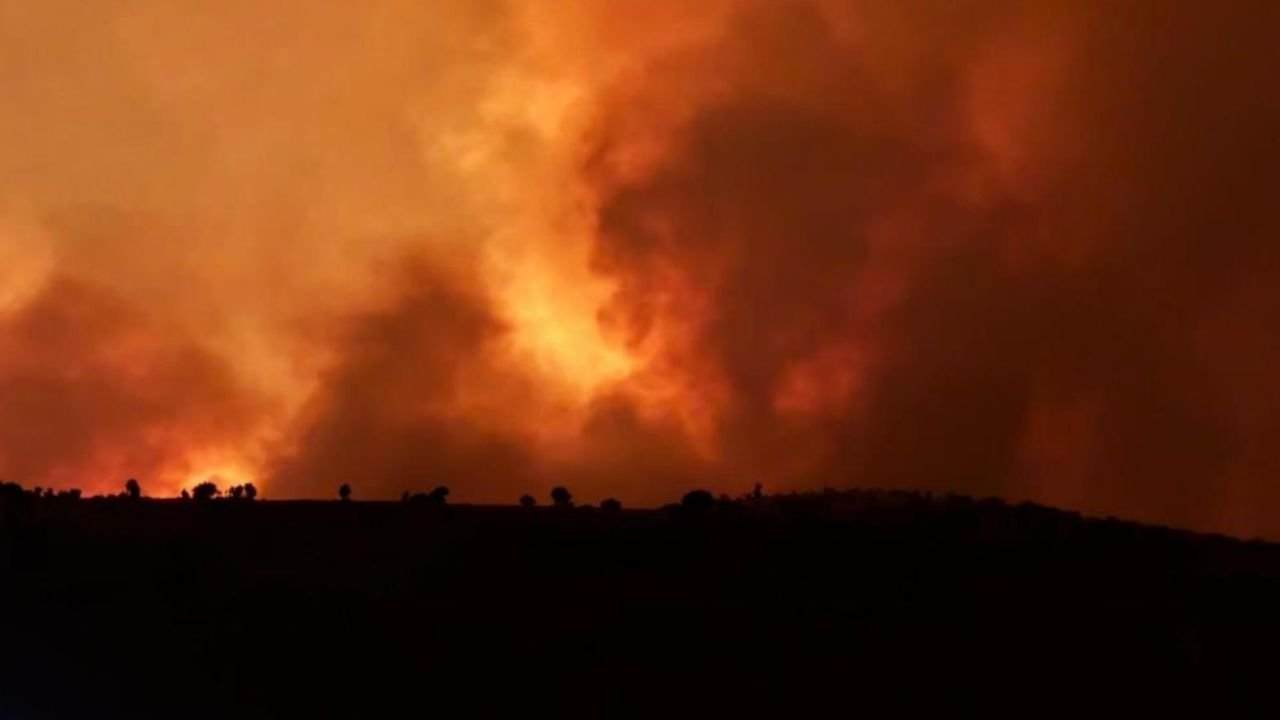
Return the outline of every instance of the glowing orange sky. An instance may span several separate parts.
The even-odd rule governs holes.
[[[371,497],[448,483],[459,500],[501,501],[568,482],[583,499],[665,502],[693,484],[724,490],[874,485],[995,494],[1202,528],[1277,536],[1277,384],[1275,220],[1266,196],[1276,159],[1275,44],[1260,29],[1276,11],[1259,4],[1018,2],[666,1],[202,2],[103,0],[87,13],[79,2],[0,3],[0,273],[0,476],[29,484],[111,491],[133,475],[153,494],[170,494],[201,479],[254,480],[267,496],[327,495],[344,480]]]

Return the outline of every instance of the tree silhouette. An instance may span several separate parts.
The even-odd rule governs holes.
[[[191,496],[190,492],[184,488],[181,492],[181,499],[186,500],[190,500]]]
[[[525,494],[520,497],[519,502],[520,506],[526,508],[531,508],[536,506],[537,502],[533,495]]]
[[[234,500],[238,500],[242,498],[244,493],[244,489],[242,485],[233,485],[228,490],[228,496]]]
[[[128,497],[135,500],[141,498],[141,491],[140,486],[136,479],[130,477],[125,484],[125,489]]]
[[[351,496],[352,491],[350,485],[344,482],[338,489],[338,494],[341,501],[349,501]]]
[[[442,505],[446,503],[446,499],[450,492],[447,486],[438,486],[429,493],[428,493],[427,498],[433,503]]]
[[[682,509],[688,512],[700,514],[710,511],[715,506],[715,498],[709,491],[699,489],[688,492],[682,499],[681,504]]]
[[[0,500],[2,500],[16,503],[25,500],[25,492],[19,483],[2,482],[0,485]]]
[[[572,507],[573,503],[572,499],[572,495],[564,486],[558,486],[552,489],[550,495],[554,505],[563,508]]]
[[[246,500],[251,501],[256,500],[258,493],[256,486],[251,482],[248,483],[244,484],[243,489],[244,495]]]
[[[198,501],[206,501],[211,500],[219,494],[217,486],[213,482],[208,481],[197,484],[192,491],[192,497]]]
[[[622,505],[620,501],[614,498],[609,498],[604,500],[600,504],[600,510],[608,512],[618,512],[622,510]]]

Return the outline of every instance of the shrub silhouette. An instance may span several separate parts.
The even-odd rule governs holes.
[[[25,493],[22,487],[18,483],[0,482],[0,500],[16,503],[25,500]]]
[[[242,485],[234,485],[229,488],[227,493],[230,499],[237,500],[241,499],[244,493],[244,489]]]
[[[720,510],[736,510],[742,507],[742,501],[734,498],[726,493],[721,493],[716,500],[716,507]]]
[[[138,500],[141,496],[141,491],[140,486],[136,479],[130,477],[125,484],[125,488],[128,498]]]
[[[341,501],[349,501],[351,496],[352,491],[350,485],[344,482],[338,489],[338,494]]]
[[[535,498],[528,494],[523,494],[519,500],[519,506],[526,508],[531,508],[536,506],[537,502]]]
[[[561,486],[554,487],[550,494],[553,504],[557,507],[565,508],[573,506],[572,495],[565,487]]]
[[[191,496],[190,492],[184,488],[181,492],[181,500],[190,500]]]
[[[604,500],[600,504],[600,510],[608,512],[618,512],[622,510],[622,505],[620,501],[614,498],[609,498]]]
[[[715,497],[708,491],[699,489],[688,492],[683,498],[681,502],[681,508],[685,511],[690,513],[701,514],[709,512],[715,506]]]
[[[406,502],[416,506],[421,505],[435,505],[440,506],[445,505],[450,491],[447,486],[439,486],[427,493],[412,493],[405,491],[401,497],[402,502]]]
[[[197,484],[192,491],[192,497],[198,501],[206,501],[211,500],[216,497],[219,493],[217,486],[212,482],[207,481]]]
[[[255,500],[257,498],[258,492],[255,485],[251,482],[244,484],[243,489],[244,495],[246,500],[251,501]]]

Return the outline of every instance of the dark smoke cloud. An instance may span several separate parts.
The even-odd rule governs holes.
[[[118,491],[129,474],[144,478],[185,473],[193,469],[175,463],[175,449],[213,449],[245,446],[257,420],[268,408],[262,400],[240,385],[226,364],[183,333],[162,326],[113,293],[68,277],[55,276],[18,311],[0,318],[0,465],[15,480],[78,485],[89,491]]]
[[[279,497],[321,495],[348,481],[366,497],[387,498],[446,484],[458,499],[510,503],[527,491],[545,496],[553,485],[570,485],[581,501],[593,502],[608,496],[625,497],[628,503],[662,504],[683,488],[716,482],[721,469],[699,456],[676,417],[645,415],[633,389],[624,386],[600,391],[592,398],[580,429],[560,453],[540,447],[535,430],[555,418],[544,415],[546,402],[522,368],[510,366],[502,357],[511,332],[486,299],[457,269],[446,272],[418,258],[383,268],[392,287],[383,305],[340,321],[329,344],[334,364],[321,375],[317,390],[296,420],[293,447],[276,460],[268,485]]]
[[[540,477],[542,489],[549,484],[563,484],[582,489],[581,496],[592,501],[610,497],[625,498],[625,502],[651,506],[659,506],[673,501],[690,488],[706,486],[736,488],[736,478],[725,477],[725,469],[703,457],[687,435],[678,416],[647,417],[641,412],[638,401],[623,391],[601,393],[593,400],[581,432],[581,445],[570,459],[545,467]]]
[[[1184,525],[1274,534],[1280,516],[1251,509],[1274,500],[1276,403],[1274,315],[1280,278],[1273,206],[1280,98],[1266,75],[1280,57],[1266,30],[1277,11],[1261,3],[1198,4],[1154,2],[1112,7],[1073,3],[1052,8],[994,3],[958,16],[944,3],[903,3],[898,10],[785,3],[749,4],[719,45],[660,62],[606,114],[589,167],[603,198],[595,265],[620,283],[608,317],[639,343],[658,341],[691,390],[722,387],[714,443],[723,462],[746,473],[801,485],[890,485],[1023,497]],[[614,170],[632,140],[615,116],[674,104],[688,109],[655,163],[637,176]],[[838,400],[797,417],[778,395],[807,366],[808,383]],[[1009,46],[1021,50],[1003,64],[1037,63],[1036,52],[1066,47],[1021,89],[992,57]],[[1029,95],[1031,123],[997,117],[997,137],[984,137],[981,114],[1016,115],[1019,92]],[[852,383],[822,368],[831,357],[862,358]],[[682,77],[716,77],[715,90],[690,93]],[[867,42],[848,42],[831,28],[860,27]],[[975,77],[997,91],[975,99]]]
[[[699,458],[675,419],[644,417],[635,397],[623,387],[594,396],[579,435],[561,455],[540,448],[534,434],[539,418],[526,418],[527,407],[539,407],[536,389],[521,369],[504,364],[502,350],[510,331],[472,283],[413,258],[386,270],[396,281],[385,305],[339,322],[332,342],[334,364],[321,375],[318,389],[297,419],[293,447],[277,460],[267,486],[281,497],[321,495],[349,482],[367,497],[395,497],[405,490],[421,492],[442,484],[467,501],[511,502],[527,491],[544,496],[555,484],[569,484],[584,502],[610,496],[626,497],[628,502],[661,503],[695,484],[714,482],[718,469]]]
[[[284,496],[317,495],[346,481],[370,497],[393,497],[405,490],[426,491],[439,484],[470,498],[514,499],[530,474],[530,458],[525,439],[499,426],[486,427],[481,417],[460,413],[461,397],[479,376],[502,381],[491,352],[507,331],[483,297],[461,286],[458,281],[414,259],[395,273],[396,289],[386,306],[348,319],[338,331],[336,362],[320,379],[320,387],[298,419],[299,434],[294,449],[277,463],[270,486]]]

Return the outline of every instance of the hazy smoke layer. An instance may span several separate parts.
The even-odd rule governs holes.
[[[995,494],[1196,527],[1278,536],[1280,398],[1280,261],[1274,213],[1280,97],[1271,76],[1280,54],[1270,34],[1280,14],[1270,3],[896,2],[485,2],[101,2],[89,14],[77,3],[0,1],[0,182],[0,474],[31,484],[111,489],[130,473],[159,493],[208,477],[257,480],[269,496],[326,495],[341,481],[372,497],[448,483],[459,499],[504,501],[565,482],[586,499],[662,502],[693,484],[737,493],[760,481],[773,488],[876,485]]]

